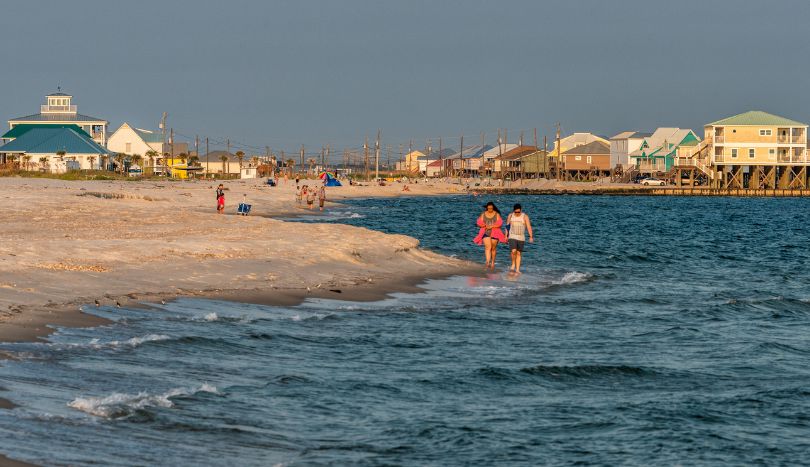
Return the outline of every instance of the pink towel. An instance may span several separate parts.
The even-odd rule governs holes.
[[[500,215],[498,215],[495,223],[491,231],[491,238],[498,240],[500,242],[506,243],[508,241],[504,233],[500,228],[503,224],[503,221]],[[478,235],[474,238],[473,242],[478,245],[481,245],[486,232],[486,226],[481,217],[478,217],[477,224],[480,228]]]

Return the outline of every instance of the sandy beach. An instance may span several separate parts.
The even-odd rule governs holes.
[[[213,181],[65,181],[46,179],[0,178],[0,194],[6,206],[0,251],[0,341],[26,341],[48,333],[47,325],[92,326],[102,321],[79,310],[98,302],[103,305],[125,305],[170,299],[181,296],[204,296],[269,303],[296,303],[311,295],[351,299],[377,299],[393,291],[409,289],[426,278],[467,271],[472,265],[419,249],[416,238],[387,234],[350,226],[285,222],[277,218],[310,212],[295,204],[293,180],[270,188],[260,180],[225,181],[227,210],[223,216],[216,213]],[[328,189],[330,203],[353,197],[448,194],[460,191],[456,184],[412,184],[410,192],[403,193],[401,184],[386,186],[349,186]],[[236,205],[244,198],[254,206],[250,216],[235,215]]]

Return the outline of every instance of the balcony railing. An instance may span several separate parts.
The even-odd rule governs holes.
[[[780,154],[777,159],[779,163],[807,163],[808,159],[806,155],[788,154]]]
[[[715,135],[714,138],[714,142],[717,143],[724,143],[724,135]]]
[[[41,105],[41,113],[77,113],[77,106],[75,105],[63,106],[59,106]]]

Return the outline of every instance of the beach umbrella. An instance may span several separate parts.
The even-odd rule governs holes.
[[[325,172],[321,172],[319,176],[320,179],[329,179],[336,178],[334,174],[335,173],[323,171]]]

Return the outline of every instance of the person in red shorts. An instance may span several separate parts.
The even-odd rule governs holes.
[[[224,212],[225,201],[224,190],[223,184],[219,184],[219,185],[216,191],[217,207],[217,211],[220,215]]]

